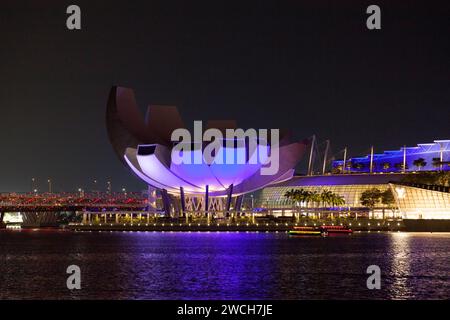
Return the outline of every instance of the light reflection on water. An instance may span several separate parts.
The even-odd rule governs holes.
[[[390,233],[358,233],[351,236],[327,237],[291,237],[283,233],[192,233],[112,232],[92,233],[9,231],[0,231],[0,298],[53,299],[446,299],[450,298],[449,258],[450,234]],[[66,267],[71,264],[80,265],[82,273],[82,291],[70,291],[66,289]],[[379,265],[382,272],[382,290],[370,290],[366,289],[367,267],[373,264]]]
[[[389,292],[389,296],[391,299],[395,299],[399,297],[414,298],[411,289],[408,285],[408,278],[411,274],[410,269],[410,259],[412,258],[410,255],[410,245],[411,235],[407,233],[393,233],[390,238],[391,242],[390,244],[391,266],[390,272],[385,277],[392,280],[392,285],[390,286],[391,292]]]

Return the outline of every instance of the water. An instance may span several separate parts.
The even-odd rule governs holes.
[[[357,233],[351,236],[294,238],[282,233],[195,233],[109,232],[100,233],[53,231],[4,231],[0,232],[0,299],[450,299],[450,234],[410,233]],[[69,291],[66,287],[66,267],[75,263],[81,268],[82,290]],[[380,266],[382,273],[381,290],[368,290],[366,286],[366,267],[374,264]]]

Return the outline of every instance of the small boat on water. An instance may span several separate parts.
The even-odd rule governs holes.
[[[323,225],[325,226],[313,227],[293,227],[293,229],[289,231],[290,236],[291,235],[310,235],[323,236],[339,234],[350,234],[353,232],[350,228],[343,226],[329,226]]]
[[[289,231],[289,234],[292,235],[319,235],[319,237],[322,233],[320,229],[316,227],[294,227],[293,229]]]
[[[321,226],[320,228],[321,230],[324,235],[337,234],[350,234],[353,232],[352,229],[349,228],[344,226],[335,226],[331,225],[333,226]]]

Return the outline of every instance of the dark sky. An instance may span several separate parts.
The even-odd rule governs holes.
[[[48,176],[52,178],[54,189],[71,191],[81,187],[90,189],[95,178],[104,189],[109,178],[115,189],[139,190],[144,186],[119,162],[108,141],[104,118],[109,87],[115,84],[134,88],[142,111],[150,103],[177,104],[186,122],[211,119],[237,119],[240,127],[268,128],[291,127],[299,139],[317,134],[320,141],[330,139],[334,154],[348,144],[353,157],[367,152],[372,143],[377,151],[450,137],[450,5],[443,1],[310,1],[126,1],[2,0],[0,4],[0,146],[0,191],[29,191],[31,177],[37,177],[42,191]],[[71,4],[80,5],[82,12],[82,31],[66,30],[66,7]],[[370,31],[366,28],[366,7],[377,3],[382,9],[382,30]]]

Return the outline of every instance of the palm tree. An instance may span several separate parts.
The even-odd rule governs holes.
[[[435,168],[440,168],[442,165],[441,159],[437,157],[436,158],[432,158],[432,163]]]
[[[403,170],[403,163],[397,163],[393,166],[398,170]],[[406,165],[405,168],[405,170],[408,169],[408,165]]]
[[[323,204],[326,205],[331,204],[331,201],[334,193],[329,190],[323,190],[320,195],[320,199]]]
[[[362,163],[356,163],[351,166],[354,168],[360,170],[364,168],[366,166]]]
[[[349,171],[350,173],[353,167],[351,161],[348,161],[346,164],[346,170],[347,174]]]
[[[303,189],[292,189],[285,192],[284,196],[290,200],[294,202],[303,203],[305,203],[308,208],[308,203],[312,200],[310,196],[311,192]]]
[[[389,162],[388,162],[384,162],[382,165],[383,168],[386,172],[391,166]]]
[[[332,174],[339,174],[343,173],[343,165],[338,165],[332,168]]]
[[[422,167],[425,167],[427,163],[424,158],[419,158],[413,161],[413,165],[417,167],[419,171],[420,171]]]
[[[335,206],[343,206],[345,204],[345,200],[344,197],[337,194],[333,193],[332,198],[332,205]]]

